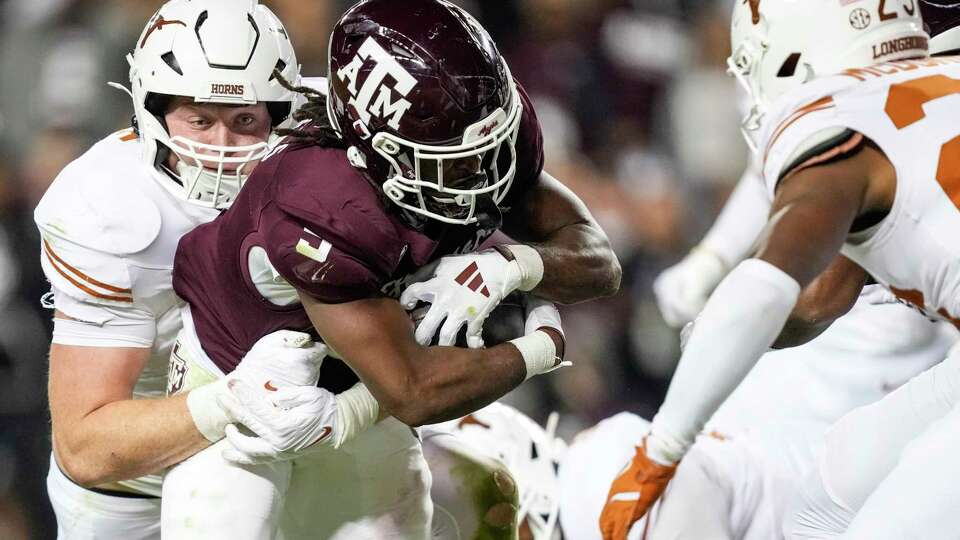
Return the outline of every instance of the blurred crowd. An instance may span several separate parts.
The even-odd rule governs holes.
[[[732,0],[457,0],[484,23],[498,43],[515,76],[532,96],[544,131],[548,171],[580,195],[609,234],[624,267],[623,291],[609,300],[563,308],[568,352],[576,367],[530,381],[507,400],[540,422],[553,410],[561,412],[561,434],[568,435],[616,411],[630,410],[650,417],[660,402],[679,355],[677,333],[664,324],[652,296],[651,283],[660,271],[681,258],[706,230],[743,170],[747,151],[739,136],[735,83],[724,74],[729,48],[728,18]],[[32,222],[32,210],[60,169],[100,138],[130,124],[131,107],[128,96],[107,86],[107,81],[127,83],[126,55],[160,0],[0,0],[0,307],[0,538],[55,538],[55,528],[44,491],[49,452],[49,422],[46,407],[46,358],[52,314],[40,302],[48,288],[40,268],[39,239]],[[305,76],[324,75],[328,31],[350,0],[261,0],[276,11],[292,36]]]

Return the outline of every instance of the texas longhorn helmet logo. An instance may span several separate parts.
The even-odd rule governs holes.
[[[175,20],[165,20],[162,15],[158,15],[157,19],[153,23],[145,33],[141,41],[140,46],[142,48],[154,31],[161,30],[166,26],[177,24],[186,27],[187,25],[183,21]]]
[[[354,109],[364,129],[373,116],[388,119],[388,125],[395,130],[399,129],[402,118],[412,105],[406,98],[418,82],[409,72],[372,37],[368,37],[359,48],[352,61],[337,72],[337,77],[346,84],[351,97],[347,104]],[[374,63],[361,87],[357,88],[360,70],[368,63]],[[393,80],[393,87],[387,84],[387,77]],[[394,100],[394,92],[400,95],[399,99]],[[362,129],[359,134],[363,136]]]

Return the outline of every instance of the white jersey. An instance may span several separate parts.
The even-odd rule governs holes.
[[[876,401],[941,361],[957,339],[957,330],[949,324],[932,322],[911,308],[898,304],[871,305],[862,298],[848,314],[840,318],[820,336],[806,345],[767,353],[725,402],[707,424],[706,432],[717,432],[735,438],[746,437],[767,451],[769,464],[786,477],[800,478],[811,465],[818,444],[827,429],[849,411]]]
[[[55,295],[56,308],[65,315],[88,324],[88,336],[67,338],[54,334],[54,344],[102,346],[100,337],[105,334],[106,341],[127,342],[119,346],[151,348],[151,358],[138,381],[133,395],[138,398],[164,396],[170,350],[180,326],[178,309],[180,304],[172,288],[173,259],[179,239],[193,228],[216,217],[217,211],[196,206],[174,198],[153,177],[154,171],[141,158],[142,145],[128,129],[105,138],[64,169],[49,188],[35,210],[35,219],[42,235],[42,265]],[[137,327],[142,331],[110,331],[114,326]]]
[[[180,238],[196,227],[214,219],[220,212],[177,199],[154,178],[159,172],[142,159],[142,144],[130,129],[108,136],[66,167],[52,183],[36,208],[34,217],[42,236],[42,266],[52,288],[56,310],[82,323],[77,327],[55,326],[53,344],[99,347],[129,347],[150,349],[150,358],[135,386],[133,398],[156,398],[165,396],[171,349],[181,328],[180,307],[184,304],[173,291],[172,276],[175,253]],[[161,495],[161,480],[158,474],[119,483],[123,487],[154,496]],[[303,85],[326,92],[326,78],[304,78]]]
[[[780,486],[785,482],[765,462],[767,455],[747,438],[724,439],[712,436],[701,436],[680,465],[683,469],[662,498],[651,509],[649,513],[631,528],[628,540],[645,540],[649,538],[726,538],[712,533],[718,529],[728,531],[728,537],[740,540],[770,540],[778,538],[779,528],[778,509],[782,507]],[[559,471],[560,491],[560,520],[564,536],[581,540],[600,540],[599,519],[610,485],[633,455],[640,436],[649,431],[650,422],[632,413],[621,413],[604,420],[576,437],[562,460]],[[698,484],[679,482],[680,476],[690,469],[705,472]],[[678,505],[685,518],[680,522],[663,519],[666,503],[673,506],[668,513],[676,513]],[[713,515],[715,520],[725,523],[700,523],[705,515]],[[707,504],[717,507],[722,516],[706,508]],[[699,496],[700,491],[713,494],[705,500]]]
[[[849,237],[841,252],[857,263],[898,296],[931,315],[957,323],[960,312],[960,209],[960,98],[960,56],[896,62],[853,70],[804,85],[780,99],[769,119],[762,138],[764,180],[771,194],[781,178],[803,168],[829,160],[855,147],[864,137],[877,145],[892,163],[897,175],[896,197],[889,215],[873,229]]]
[[[672,520],[668,514],[677,515],[676,505],[702,504],[685,489],[717,492],[725,497],[720,505],[731,538],[746,540],[766,540],[780,537],[782,513],[791,494],[814,462],[814,450],[831,424],[852,409],[875,401],[944,358],[949,347],[956,342],[957,331],[948,324],[931,322],[914,310],[899,304],[871,305],[862,299],[851,311],[810,344],[764,355],[756,367],[711,419],[702,435],[680,465],[706,472],[697,482],[677,482],[663,498],[675,507],[669,512],[657,505],[651,513],[654,521],[648,528],[645,519],[633,527],[630,539],[642,539],[644,530],[681,528],[686,534],[694,531],[692,523]],[[633,448],[649,429],[649,422],[635,415],[624,413],[603,421],[574,440],[560,467],[561,519],[565,534],[586,540],[599,537],[597,522],[610,484],[633,453]],[[694,506],[687,513],[692,516],[705,513]]]
[[[141,143],[130,130],[109,135],[65,168],[51,185],[35,210],[35,220],[42,234],[42,266],[53,290],[56,309],[68,317],[84,322],[82,333],[60,334],[56,328],[52,342],[65,345],[150,348],[150,357],[134,388],[134,398],[155,398],[164,396],[171,348],[181,327],[179,313],[180,301],[173,290],[172,274],[175,251],[180,238],[195,227],[216,217],[218,212],[176,199],[153,178],[154,171],[141,157]],[[136,491],[159,496],[161,481],[158,475],[120,483]]]

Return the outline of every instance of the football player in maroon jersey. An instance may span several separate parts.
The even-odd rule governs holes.
[[[231,372],[256,339],[279,329],[312,330],[346,364],[327,360],[316,387],[250,389],[238,383],[234,389],[243,410],[233,411],[260,439],[231,430],[229,438],[178,466],[165,480],[164,498],[187,489],[198,509],[195,486],[203,483],[221,452],[273,484],[272,499],[253,503],[276,506],[286,492],[284,534],[329,538],[417,538],[427,534],[429,484],[418,443],[408,427],[458,418],[496,400],[528,378],[557,368],[562,360],[564,343],[555,309],[545,301],[578,302],[612,294],[619,289],[620,267],[605,235],[579,198],[543,170],[542,137],[534,110],[486,31],[466,12],[442,0],[367,0],[352,7],[335,26],[330,45],[329,99],[314,92],[299,117],[306,122],[262,161],[229,211],[180,241],[173,280],[178,294],[188,302],[177,360],[185,381],[213,381]],[[517,289],[533,296],[523,337],[483,349],[479,328],[498,302]],[[355,471],[376,460],[378,483],[393,499],[330,489],[332,471]],[[416,334],[405,310],[420,301],[432,303]],[[499,228],[518,243],[474,253]],[[292,475],[271,461],[294,459],[311,464]],[[206,534],[230,535],[228,511]],[[485,519],[509,534],[514,527],[508,514]],[[198,511],[191,524],[217,522],[216,512]],[[328,497],[291,495],[316,489],[323,482]],[[317,519],[316,507],[336,508],[329,520]],[[470,348],[448,347],[462,331]],[[501,485],[501,500],[516,497],[511,485]],[[428,346],[439,327],[441,346]],[[338,473],[348,483],[362,480]]]

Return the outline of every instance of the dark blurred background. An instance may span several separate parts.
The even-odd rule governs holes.
[[[653,300],[650,284],[659,271],[680,259],[705,230],[741,173],[747,152],[739,136],[734,81],[725,76],[725,59],[729,52],[728,21],[731,0],[464,0],[456,2],[475,14],[494,36],[517,78],[531,94],[544,130],[548,170],[582,197],[610,235],[624,268],[623,291],[612,299],[562,309],[569,353],[576,367],[532,380],[506,400],[542,422],[553,409],[561,413],[561,433],[567,436],[617,411],[631,410],[649,417],[660,403],[678,356],[678,334],[665,326]],[[0,0],[0,381],[0,539],[54,538],[56,529],[44,491],[49,452],[49,429],[45,390],[46,358],[52,314],[40,305],[47,286],[40,268],[39,238],[32,221],[32,210],[60,169],[100,138],[129,125],[131,107],[127,96],[106,86],[107,81],[127,82],[125,58],[149,17],[161,4],[160,0]],[[264,0],[284,22],[295,43],[304,76],[325,76],[327,34],[338,15],[353,2],[338,0]]]

